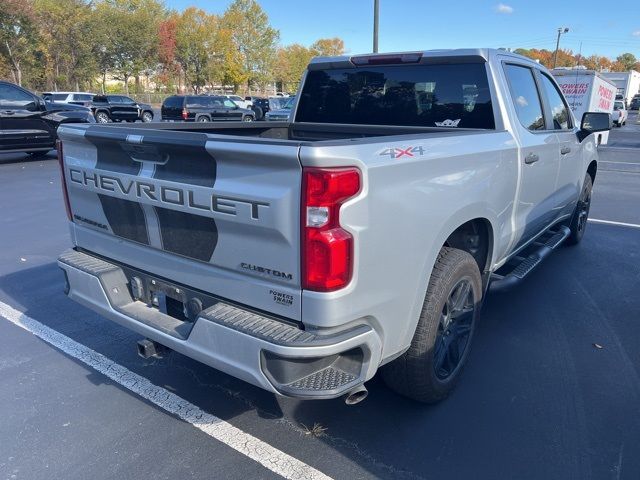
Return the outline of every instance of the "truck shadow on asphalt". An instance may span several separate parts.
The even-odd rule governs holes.
[[[466,370],[453,394],[439,405],[424,406],[403,398],[388,390],[377,377],[367,383],[370,394],[365,402],[349,408],[341,400],[304,402],[275,396],[174,352],[161,360],[144,360],[136,355],[135,343],[139,336],[70,301],[63,293],[63,277],[54,262],[0,277],[1,299],[20,311],[222,419],[234,423],[255,436],[333,476],[340,476],[338,459],[347,459],[362,475],[380,478],[608,478],[617,471],[621,445],[625,445],[624,471],[640,472],[640,420],[636,414],[640,398],[640,384],[635,365],[640,364],[640,323],[636,321],[640,306],[640,298],[635,291],[640,267],[629,259],[640,258],[637,231],[628,234],[612,227],[591,225],[581,247],[560,249],[521,286],[506,294],[488,296]],[[87,380],[97,385],[112,381],[88,368]],[[604,281],[601,272],[616,272]]]

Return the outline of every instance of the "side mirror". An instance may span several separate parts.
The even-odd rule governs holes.
[[[581,126],[579,133],[579,139],[582,140],[592,133],[611,130],[612,126],[612,121],[610,113],[598,112],[585,112],[582,117]]]

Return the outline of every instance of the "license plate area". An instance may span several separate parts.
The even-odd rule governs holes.
[[[217,299],[201,293],[131,269],[123,268],[128,281],[129,290],[133,299],[145,303],[148,307],[152,308],[183,322],[195,322],[201,311],[217,303]]]

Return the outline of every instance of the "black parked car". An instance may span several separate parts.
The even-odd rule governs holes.
[[[161,112],[161,117],[163,121],[187,121],[191,122],[232,121],[243,121],[247,122],[254,121],[256,116],[253,110],[241,108],[231,100],[220,96],[188,95],[175,95],[165,99],[162,105]]]
[[[640,110],[640,97],[634,96],[631,101],[629,106],[629,110]]]
[[[129,97],[122,95],[96,95],[93,99],[91,108],[98,123],[105,123],[122,121],[133,122],[140,120],[143,122],[151,122],[153,119],[153,111],[151,106],[147,104],[139,103]]]
[[[56,103],[46,101],[25,89],[9,82],[0,81],[0,151],[4,153],[13,152],[25,152],[35,156],[43,156],[55,147],[55,143],[57,139],[56,130],[61,123],[80,123],[95,122],[90,109],[81,106]]]
[[[254,111],[256,120],[263,120],[266,114],[270,109],[270,103],[268,98],[258,97],[252,96],[248,96],[244,99],[252,102],[252,107],[250,108]]]

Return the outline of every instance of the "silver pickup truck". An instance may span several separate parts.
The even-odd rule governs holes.
[[[364,384],[380,370],[387,384],[397,392],[422,402],[437,402],[452,390],[466,361],[483,299],[489,290],[513,287],[562,243],[578,244],[585,231],[598,155],[593,132],[611,129],[610,115],[588,112],[578,121],[546,68],[521,56],[498,50],[462,49],[314,59],[305,74],[289,123],[216,124],[64,125],[59,129],[59,155],[73,247],[59,257],[69,297],[140,334],[139,353],[146,357],[171,349],[271,392],[306,399],[342,397],[352,405],[368,395]]]

